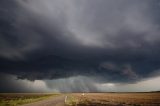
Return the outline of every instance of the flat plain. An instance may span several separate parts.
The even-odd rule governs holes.
[[[158,93],[75,93],[71,94],[68,98],[68,103],[69,105],[82,106],[160,106],[160,93],[156,92]]]
[[[153,93],[64,93],[58,94],[52,93],[46,94],[48,93],[1,93],[0,96],[0,106],[160,106],[160,92],[155,92]]]

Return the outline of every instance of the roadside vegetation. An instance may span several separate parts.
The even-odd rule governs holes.
[[[60,95],[58,94],[50,94],[36,93],[1,93],[0,96],[0,106],[18,106],[24,104],[35,102],[43,100],[48,98],[51,97]]]

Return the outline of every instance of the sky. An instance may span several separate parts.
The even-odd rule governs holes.
[[[159,91],[160,89],[160,40],[160,0],[0,0],[0,85],[1,83],[0,92],[138,92]]]

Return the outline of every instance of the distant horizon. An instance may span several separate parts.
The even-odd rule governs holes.
[[[66,93],[160,93],[160,91],[149,91],[147,92],[0,92],[2,94],[31,94],[29,93],[33,94],[31,93],[36,94],[42,94],[40,93],[45,94],[57,94],[55,93],[59,94],[63,93],[61,94]]]

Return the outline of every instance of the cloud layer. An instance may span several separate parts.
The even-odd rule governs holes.
[[[17,0],[13,1],[7,0],[1,0],[0,4],[0,68],[1,72],[14,75],[19,79],[26,79],[31,81],[40,80],[55,80],[56,85],[59,86],[56,80],[68,78],[73,78],[77,76],[85,76],[89,78],[94,78],[96,83],[104,83],[108,82],[117,83],[133,83],[149,77],[158,76],[153,73],[159,73],[160,64],[159,45],[160,40],[159,36],[160,30],[159,14],[160,4],[158,0],[133,0],[135,1],[127,0],[72,0]],[[86,87],[88,83],[78,89],[78,84],[75,88],[63,91],[74,91],[83,89],[84,90],[88,89],[93,92],[92,88]],[[84,82],[83,80],[78,80],[79,83]],[[72,85],[72,83],[68,83],[68,85]],[[47,82],[50,86],[50,81]]]

